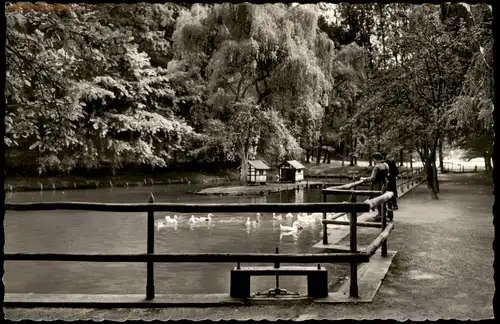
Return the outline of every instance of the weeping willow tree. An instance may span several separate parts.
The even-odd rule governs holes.
[[[318,140],[326,96],[331,85],[318,63],[318,58],[333,47],[331,41],[324,37],[317,27],[317,16],[314,10],[304,6],[289,7],[280,4],[256,6],[248,4],[218,4],[209,8],[194,7],[184,18],[180,18],[174,37],[175,43],[181,53],[181,59],[195,58],[203,71],[208,82],[208,100],[213,112],[211,119],[220,121],[226,135],[224,139],[228,156],[239,160],[243,171],[241,180],[246,183],[246,167],[248,159],[260,155],[275,161],[285,158],[299,158],[302,152],[299,143],[312,143]]]

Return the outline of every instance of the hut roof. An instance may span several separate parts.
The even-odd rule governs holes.
[[[263,161],[259,160],[252,160],[247,162],[256,169],[259,170],[266,170],[271,169],[270,167],[266,165]]]
[[[305,169],[305,166],[304,166],[297,161],[295,160],[289,160],[291,161],[287,161],[282,164],[282,165],[286,163],[287,163],[293,167],[293,168],[298,169]]]

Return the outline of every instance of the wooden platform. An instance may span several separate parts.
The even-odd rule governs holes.
[[[40,307],[85,308],[149,308],[172,307],[204,307],[234,305],[243,305],[248,304],[244,300],[230,297],[229,293],[221,294],[157,294],[153,300],[145,300],[145,294],[125,294],[121,295],[117,294],[33,294],[5,293],[4,307],[29,308]]]
[[[229,297],[229,293],[219,294],[158,294],[152,301],[147,301],[144,294],[125,294],[121,295],[99,294],[31,294],[5,293],[4,307],[27,308],[43,307],[80,308],[150,308],[173,307],[208,307],[248,305],[255,303],[267,303],[272,304],[286,302],[348,303],[371,302],[379,288],[397,252],[389,250],[387,258],[381,257],[379,252],[370,258],[370,262],[361,264],[358,268],[358,288],[360,296],[356,298],[349,298],[349,280],[342,284],[337,292],[330,292],[328,297],[312,299],[302,295],[295,297],[286,296],[277,298],[266,298],[262,297],[243,299]]]
[[[349,297],[349,290],[350,280],[345,281],[337,292],[330,292],[328,297],[314,300],[314,302],[321,303],[367,303],[372,302],[384,278],[388,271],[397,252],[395,251],[388,251],[387,257],[382,257],[379,252],[372,256],[369,263],[363,263],[358,266],[358,287],[359,297],[355,298]]]

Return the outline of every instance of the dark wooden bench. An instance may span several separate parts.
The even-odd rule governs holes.
[[[231,272],[230,287],[230,296],[236,298],[246,298],[250,297],[250,276],[307,276],[308,290],[308,297],[321,298],[328,296],[328,273],[326,269],[322,267],[312,267],[288,266],[277,268],[270,266],[261,266],[259,267],[241,267],[239,270],[236,266]]]

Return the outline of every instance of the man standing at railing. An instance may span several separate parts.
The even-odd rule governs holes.
[[[399,170],[394,160],[394,156],[391,154],[383,154],[385,158],[385,162],[388,166],[389,168],[388,183],[387,190],[392,192],[394,193],[393,197],[389,200],[387,204],[389,209],[396,210],[398,209],[397,201],[398,195],[396,179],[399,174]]]
[[[378,152],[374,152],[372,156],[375,165],[374,165],[371,176],[367,178],[360,178],[366,182],[371,182],[371,186],[370,190],[385,192],[387,188],[387,184],[388,180],[387,180],[389,172],[389,166],[384,162],[384,158],[382,154]],[[375,221],[381,221],[381,210],[382,206],[380,204],[378,207],[378,213],[376,217],[375,216]]]

